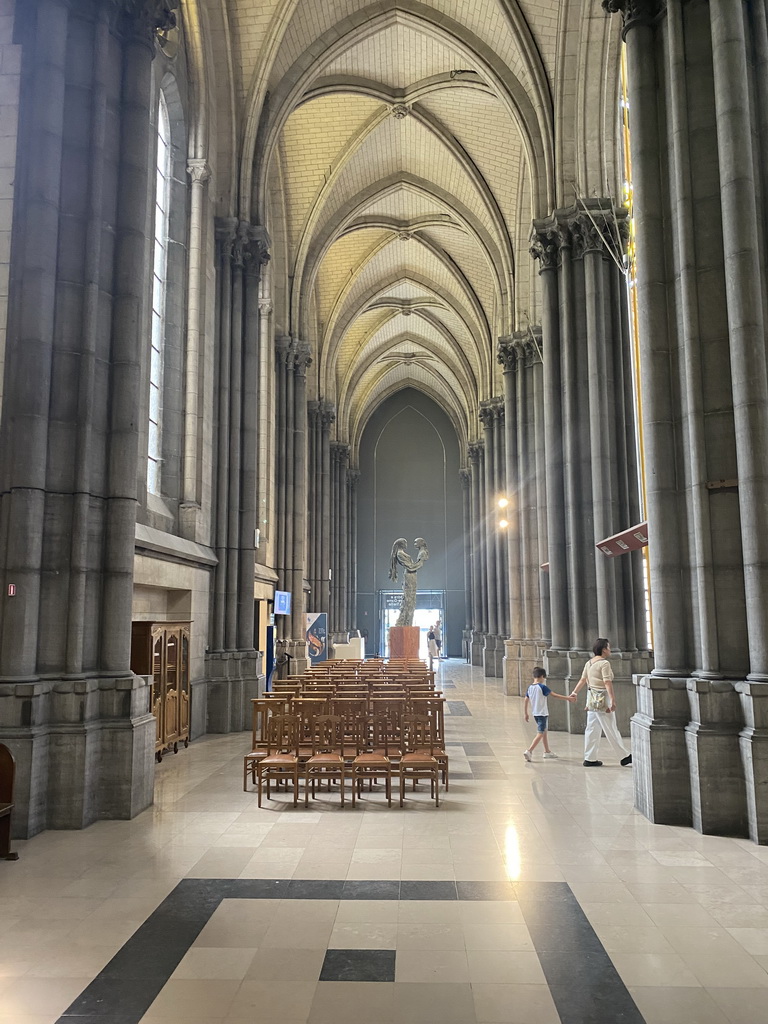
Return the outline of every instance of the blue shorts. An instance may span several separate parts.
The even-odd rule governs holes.
[[[534,719],[537,725],[537,729],[539,733],[543,733],[547,731],[548,725],[548,715],[541,716],[539,715],[533,715]]]

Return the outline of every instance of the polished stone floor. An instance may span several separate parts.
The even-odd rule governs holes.
[[[47,833],[16,845],[21,860],[0,865],[0,1024],[353,1024],[620,1024],[768,1024],[768,851],[745,840],[704,837],[688,829],[654,826],[633,810],[631,769],[616,766],[603,740],[604,768],[583,769],[581,738],[551,734],[558,760],[525,762],[521,753],[533,734],[522,718],[522,700],[502,697],[499,683],[456,661],[440,666],[450,708],[446,728],[451,757],[451,787],[436,811],[424,786],[399,810],[374,792],[353,810],[325,791],[308,809],[290,807],[283,793],[262,811],[240,785],[247,736],[207,737],[158,765],[155,806],[132,822],[104,822],[80,833]]]

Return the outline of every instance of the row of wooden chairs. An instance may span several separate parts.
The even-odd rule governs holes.
[[[345,801],[345,779],[351,778],[353,807],[366,777],[371,790],[374,781],[385,778],[387,802],[391,807],[391,782],[394,771],[400,775],[400,806],[403,805],[406,779],[412,779],[414,787],[420,778],[429,778],[431,796],[439,806],[439,775],[448,786],[448,759],[442,734],[442,708],[425,708],[422,714],[390,705],[376,707],[372,714],[343,715],[318,713],[305,707],[276,711],[279,706],[273,701],[254,700],[254,733],[252,749],[244,758],[244,790],[250,778],[258,791],[258,806],[262,805],[262,791],[265,783],[269,800],[272,782],[293,784],[294,806],[298,803],[300,777],[305,780],[305,804],[315,796],[315,784],[320,779],[339,780],[342,806]]]

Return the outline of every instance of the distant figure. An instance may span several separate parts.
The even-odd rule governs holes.
[[[389,578],[397,583],[398,576],[398,566],[402,566],[404,571],[403,582],[403,590],[398,619],[395,626],[412,626],[415,609],[417,588],[417,573],[429,556],[426,541],[422,538],[416,538],[417,555],[414,561],[407,552],[407,542],[405,538],[399,538],[394,542],[391,553],[391,560]]]
[[[430,659],[439,658],[439,647],[434,626],[429,629],[427,634],[428,646],[428,651]]]
[[[548,742],[548,705],[547,700],[549,696],[575,703],[577,698],[572,695],[567,697],[551,690],[546,684],[546,670],[537,666],[533,671],[533,682],[529,687],[526,694],[524,704],[524,713],[525,723],[529,722],[530,714],[532,714],[537,726],[537,733],[533,741],[528,748],[524,750],[523,755],[526,761],[531,762],[534,748],[542,741],[544,748],[544,758],[553,759],[558,756],[550,750]]]
[[[620,765],[627,766],[632,764],[632,755],[626,748],[619,732],[615,717],[616,705],[613,683],[614,674],[610,666],[611,647],[607,638],[598,638],[593,647],[594,656],[585,665],[580,679],[573,690],[571,696],[576,696],[585,685],[588,691],[586,706],[587,718],[585,733],[585,749],[583,765],[587,767],[598,767],[604,763],[597,758],[601,733],[604,733],[619,760]]]

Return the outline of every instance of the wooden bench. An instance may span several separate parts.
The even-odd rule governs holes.
[[[11,852],[11,813],[13,809],[13,794],[15,771],[15,760],[10,750],[4,745],[0,743],[0,858],[8,860],[18,860],[18,853]]]

